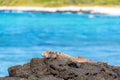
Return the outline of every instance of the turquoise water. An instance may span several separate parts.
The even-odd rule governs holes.
[[[80,56],[93,60],[98,61],[107,62],[111,65],[120,66],[120,17],[116,16],[112,16],[95,14],[94,15],[88,14],[65,13],[48,13],[28,12],[0,12],[0,64],[0,76],[3,76],[8,75],[7,70],[8,67],[10,66],[22,64],[30,61],[31,58],[40,57],[42,56],[40,54],[46,50],[49,50],[62,52],[68,54],[73,57]]]

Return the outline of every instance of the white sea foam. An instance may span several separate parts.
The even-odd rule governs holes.
[[[70,12],[65,12],[65,14],[73,14]]]
[[[78,15],[84,14],[81,12],[77,12]]]
[[[92,15],[87,16],[90,18],[94,18],[96,16]]]
[[[23,13],[23,11],[17,10],[19,11],[15,10],[17,11],[12,11],[12,13]]]

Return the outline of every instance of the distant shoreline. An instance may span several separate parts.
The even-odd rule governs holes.
[[[48,7],[28,7],[18,6],[20,7],[12,6],[7,7],[9,6],[1,6],[0,9],[0,11],[31,11],[35,12],[33,11],[38,12],[48,12],[52,13],[61,12],[67,12],[82,13],[86,13],[97,14],[95,13],[100,14],[104,14],[116,16],[120,16],[120,7],[102,7],[98,6],[88,7],[80,7],[74,6],[60,7],[56,7],[52,8]]]

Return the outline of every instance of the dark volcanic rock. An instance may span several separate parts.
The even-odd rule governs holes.
[[[72,58],[67,55],[59,53],[60,52],[54,52],[46,51],[43,55],[44,58],[35,58],[30,61],[30,63],[25,64],[22,66],[19,65],[11,67],[8,69],[9,75],[8,77],[0,78],[0,80],[120,80],[120,67],[109,66],[107,63],[95,62],[79,57],[77,58]]]

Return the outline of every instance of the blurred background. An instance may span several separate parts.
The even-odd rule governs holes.
[[[21,65],[30,61],[31,58],[41,57],[41,53],[47,50],[56,51],[64,53],[74,57],[80,56],[89,59],[97,61],[106,62],[111,65],[118,66],[120,66],[120,16],[116,16],[100,14],[80,13],[65,12],[53,13],[42,12],[20,11],[14,11],[2,10],[4,11],[0,11],[0,64],[1,62],[0,69],[0,77],[8,75],[7,71],[8,67],[16,65]],[[115,7],[119,7],[120,3],[120,0],[0,0],[0,6],[33,6],[37,7],[41,6],[48,7],[73,6],[100,6]]]
[[[0,5],[3,6],[44,6],[51,7],[49,6],[53,7],[64,6],[69,6],[71,5],[74,6],[72,5],[77,6],[89,6],[98,5],[107,6],[111,6],[120,5],[120,0],[0,0]]]

